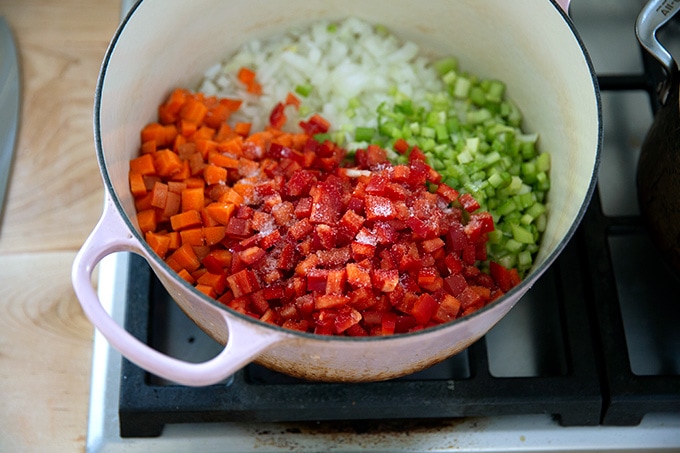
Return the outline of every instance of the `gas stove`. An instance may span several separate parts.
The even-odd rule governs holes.
[[[100,333],[95,333],[87,450],[93,452],[124,451],[184,451],[195,449],[226,452],[331,451],[601,451],[605,450],[680,451],[680,306],[675,296],[680,280],[668,268],[643,264],[661,261],[644,229],[636,202],[635,173],[640,146],[656,109],[655,87],[661,75],[655,63],[641,52],[633,31],[634,20],[645,2],[637,0],[572,0],[570,13],[594,63],[602,92],[604,138],[598,188],[580,228],[558,260],[518,304],[492,331],[461,354],[425,371],[392,381],[366,384],[305,383],[252,364],[218,385],[197,388],[174,385],[143,371],[114,352]],[[141,258],[122,253],[107,257],[99,266],[99,296],[111,315],[134,335],[169,355],[191,361],[207,360],[222,349],[181,312]],[[680,21],[674,21],[659,36],[672,53],[680,56]],[[123,13],[131,6],[123,1]]]

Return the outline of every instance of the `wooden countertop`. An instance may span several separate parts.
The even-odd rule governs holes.
[[[97,221],[103,205],[103,189],[94,151],[92,125],[92,110],[95,86],[101,61],[119,20],[121,0],[61,0],[0,0],[0,13],[8,21],[17,41],[22,82],[22,108],[18,141],[0,231],[0,279],[3,291],[0,301],[0,386],[3,402],[0,409],[0,452],[85,451],[89,395],[93,328],[82,312],[71,285],[70,270],[75,254]]]

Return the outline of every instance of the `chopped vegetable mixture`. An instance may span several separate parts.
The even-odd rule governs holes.
[[[289,133],[279,130],[281,108],[274,108],[267,129],[251,133],[249,124],[237,123],[232,127],[225,121],[239,105],[238,101],[209,97],[177,88],[159,110],[159,121],[142,129],[142,155],[130,160],[130,187],[135,197],[138,223],[150,246],[171,268],[200,291],[239,312],[292,329],[320,334],[362,336],[410,332],[465,316],[504,294],[521,281],[518,272],[491,261],[489,274],[480,270],[476,263],[487,258],[486,245],[488,234],[494,230],[493,218],[468,194],[462,194],[444,183],[441,175],[428,165],[422,151],[403,142],[396,146],[408,154],[407,162],[395,166],[387,158],[387,151],[376,145],[355,151],[352,166],[347,166],[347,151],[329,140],[320,141],[314,138],[329,131],[330,124],[317,114],[300,123],[303,133]]]
[[[517,285],[532,265],[546,221],[546,195],[549,189],[550,154],[537,151],[537,136],[522,132],[520,111],[505,96],[506,87],[501,81],[483,80],[459,70],[457,60],[448,58],[429,63],[413,43],[401,43],[384,29],[351,19],[339,24],[319,23],[309,31],[267,43],[251,42],[227,63],[211,68],[197,92],[176,88],[158,108],[158,120],[141,129],[141,154],[130,161],[130,187],[136,203],[138,224],[149,245],[171,268],[200,291],[239,312],[290,329],[327,335],[385,335],[410,332],[453,320],[480,309]],[[353,75],[355,70],[371,70],[371,77]],[[344,85],[335,83],[345,73]]]
[[[523,277],[532,266],[547,222],[547,196],[550,186],[550,154],[538,150],[539,135],[524,132],[521,127],[522,117],[519,110],[506,94],[506,86],[499,80],[481,78],[462,69],[455,58],[427,59],[415,43],[401,40],[384,27],[370,24],[357,18],[349,18],[336,23],[320,21],[309,27],[289,30],[286,34],[265,40],[253,40],[246,43],[237,52],[207,71],[198,90],[208,95],[235,97],[243,101],[242,108],[234,114],[234,120],[251,122],[256,131],[264,127],[272,108],[291,92],[297,95],[300,105],[295,109],[289,109],[288,122],[281,127],[291,132],[298,131],[298,122],[317,112],[334,125],[327,138],[352,151],[376,143],[388,151],[388,158],[395,163],[405,162],[406,157],[395,152],[394,143],[400,137],[424,151],[429,164],[442,174],[449,185],[474,196],[483,209],[492,213],[497,228],[489,235],[488,256],[508,267],[516,267]],[[256,71],[262,94],[255,94],[239,78],[243,65]]]

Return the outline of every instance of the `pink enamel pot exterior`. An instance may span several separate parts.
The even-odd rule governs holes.
[[[115,34],[103,62],[96,92],[94,119],[96,150],[107,194],[103,215],[77,256],[73,266],[73,284],[86,315],[116,349],[139,366],[156,375],[186,385],[207,385],[219,382],[252,361],[281,372],[310,380],[358,382],[390,379],[424,369],[465,349],[492,328],[517,302],[553,262],[576,230],[595,186],[601,139],[599,91],[589,59],[567,15],[556,2],[545,0],[506,1],[498,0],[430,0],[423,2],[384,0],[199,0],[144,0],[136,5]],[[283,32],[286,28],[323,19],[339,19],[350,16],[385,25],[401,37],[412,40],[434,55],[456,55],[463,66],[480,75],[504,80],[512,97],[524,113],[526,130],[541,133],[540,146],[551,153],[553,167],[548,224],[534,269],[524,281],[505,296],[469,317],[419,332],[388,337],[354,338],[326,337],[288,331],[241,315],[204,296],[182,280],[148,247],[138,229],[133,200],[128,187],[128,161],[138,153],[140,128],[155,118],[157,107],[175,86],[195,87],[206,69],[249,39]],[[225,346],[221,353],[203,364],[188,363],[165,356],[133,338],[105,312],[91,283],[91,272],[105,255],[128,250],[144,257],[178,305],[207,333]]]

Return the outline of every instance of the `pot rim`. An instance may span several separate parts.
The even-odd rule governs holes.
[[[588,52],[572,21],[556,0],[549,0],[576,40],[591,77],[597,112],[597,132],[598,136],[592,175],[585,196],[574,220],[563,237],[542,263],[532,269],[520,283],[498,299],[470,314],[452,321],[413,332],[401,333],[385,336],[372,336],[354,337],[317,334],[286,329],[280,326],[264,322],[236,311],[203,294],[177,275],[164,261],[158,257],[135,227],[126,213],[110,178],[104,157],[100,122],[102,109],[101,104],[104,82],[106,78],[110,60],[121,35],[135,12],[145,0],[139,0],[130,9],[119,25],[107,48],[100,70],[95,91],[94,114],[94,135],[97,159],[106,190],[120,217],[146,253],[162,271],[171,277],[194,296],[200,298],[203,303],[207,303],[253,325],[265,327],[283,335],[318,341],[337,341],[353,343],[364,343],[400,341],[410,337],[428,335],[472,321],[500,305],[520,301],[511,296],[517,293],[527,291],[552,264],[570,241],[578,228],[588,208],[597,184],[597,176],[600,163],[603,135],[601,96],[597,75]]]

